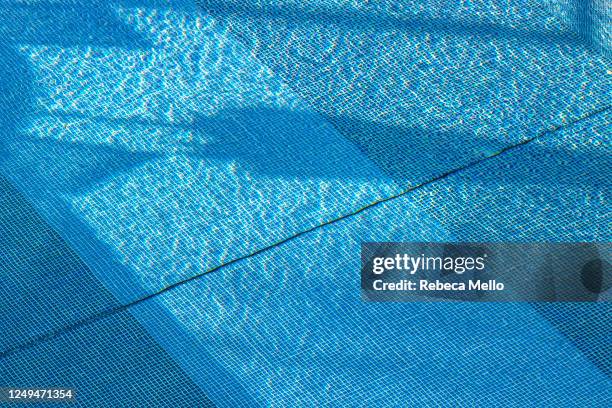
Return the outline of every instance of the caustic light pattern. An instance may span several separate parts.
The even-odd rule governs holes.
[[[0,11],[0,387],[62,387],[76,389],[76,406],[132,406],[303,407],[334,406],[607,406],[612,403],[610,302],[583,304],[363,303],[359,291],[360,243],[369,241],[564,242],[610,242],[610,172],[612,10],[605,0],[417,1],[172,0],[3,0]]]

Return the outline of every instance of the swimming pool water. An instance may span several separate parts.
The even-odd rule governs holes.
[[[1,249],[3,282],[0,288],[0,383],[18,386],[68,386],[76,388],[81,406],[163,405],[168,406],[605,406],[610,397],[610,304],[366,304],[359,299],[359,246],[362,241],[610,241],[610,8],[602,1],[375,2],[217,1],[120,0],[108,2],[60,1],[2,2],[0,15]],[[362,211],[367,205],[396,196],[390,200]]]

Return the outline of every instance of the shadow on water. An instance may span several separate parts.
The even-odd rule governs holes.
[[[3,331],[0,337],[0,352],[13,349],[19,352],[19,345],[44,342],[50,332],[53,339],[44,349],[35,349],[35,361],[24,365],[22,358],[4,357],[0,370],[0,376],[7,381],[24,386],[61,384],[80,389],[82,400],[99,405],[113,402],[113,397],[99,391],[101,384],[116,391],[123,404],[128,393],[134,403],[150,405],[164,401],[184,401],[187,394],[191,405],[214,407],[205,393],[132,314],[115,314],[108,325],[77,326],[77,337],[59,335],[76,322],[118,306],[119,302],[76,252],[46,220],[9,179],[0,174],[0,327]],[[128,155],[108,149],[37,141],[30,151],[15,150],[20,148],[19,124],[32,115],[32,79],[28,65],[12,47],[0,45],[0,165],[4,168],[5,161],[20,162],[21,168],[44,188],[51,187],[49,183],[66,184],[78,180],[89,182],[110,171],[105,162],[132,164],[134,157],[117,160],[117,155]],[[196,357],[201,366],[215,373],[216,379],[223,378],[234,393],[255,406],[233,377],[203,350],[199,350]],[[84,229],[77,235],[81,252],[94,238]],[[39,165],[51,161],[67,164],[49,175]],[[115,257],[98,245],[92,245],[110,259]],[[128,389],[145,378],[145,385],[137,390]],[[127,286],[130,274],[118,272]],[[122,271],[122,265],[113,265],[111,270]],[[115,164],[112,172],[126,171]],[[169,385],[171,390],[158,393]]]
[[[612,304],[608,300],[594,303],[583,302],[550,303],[546,302],[532,303],[532,307],[566,338],[579,349],[590,362],[608,376],[612,378],[612,351],[610,347],[609,319],[612,312]]]
[[[339,163],[339,159],[350,160],[346,145],[339,141],[347,139],[388,177],[403,186],[424,182],[451,170],[472,163],[496,152],[504,146],[497,140],[443,131],[397,126],[343,117],[327,117],[314,113],[258,108],[225,110],[212,117],[199,116],[193,126],[196,140],[183,144],[186,154],[207,159],[235,161],[245,169],[254,173],[272,177],[292,177],[377,180],[377,175],[351,163]],[[553,183],[558,186],[588,187],[587,176],[594,189],[599,187],[595,184],[605,182],[605,177],[596,173],[585,173],[586,165],[612,163],[612,159],[602,151],[591,149],[587,152],[578,150],[569,151],[553,146],[532,143],[523,148],[517,160],[505,161],[512,165],[473,182],[494,188],[504,185],[519,188],[532,185],[548,188]],[[563,167],[562,175],[551,172],[550,165]],[[325,127],[326,121],[333,126]]]
[[[574,7],[574,21],[573,28],[583,43],[589,48],[597,52],[601,52],[605,56],[609,58],[612,57],[612,44],[606,41],[605,37],[606,23],[609,27],[612,16],[612,11],[609,6],[606,6],[603,1],[596,5],[595,0],[577,0],[573,3]],[[602,37],[598,38],[600,34]]]
[[[50,189],[77,194],[90,190],[94,186],[111,180],[116,176],[130,171],[159,156],[157,153],[141,152],[130,152],[117,148],[84,144],[76,142],[64,142],[51,139],[40,139],[28,138],[22,135],[21,140],[13,145],[13,149],[19,150],[20,166],[13,168],[16,176],[27,178],[32,182]],[[41,168],[40,172],[32,174],[27,169],[37,167]],[[39,167],[41,162],[44,163],[44,169]]]
[[[61,238],[39,215],[36,210],[4,175],[0,175],[0,252],[2,259],[0,266],[0,313],[3,328],[9,325],[13,329],[1,336],[2,349],[12,342],[16,342],[27,333],[43,332],[52,328],[53,322],[68,312],[73,313],[98,307],[111,301],[78,257]],[[32,79],[29,68],[21,56],[10,47],[0,45],[0,149],[1,162],[16,160],[10,153],[7,142],[17,139],[18,125],[29,115],[32,102]],[[41,288],[54,288],[44,296],[40,295]],[[75,292],[83,296],[74,296]]]
[[[153,158],[155,154],[141,153],[129,153],[115,148],[54,141],[50,139],[34,139],[22,134],[16,135],[16,123],[23,123],[22,118],[31,113],[30,103],[24,99],[26,94],[31,99],[32,78],[26,64],[15,51],[16,47],[23,44],[54,45],[63,47],[86,46],[112,46],[131,49],[152,46],[143,37],[119,19],[114,3],[101,1],[93,8],[91,2],[70,1],[23,3],[1,0],[0,5],[0,34],[6,44],[3,48],[0,90],[3,100],[0,127],[2,134],[0,158],[8,156],[7,143],[11,142],[12,150],[19,150],[19,161],[11,169],[13,175],[50,188],[54,187],[78,192],[84,181],[90,186],[118,173],[124,172]],[[30,172],[35,167],[41,168],[39,172]],[[148,3],[143,0],[136,4]]]
[[[193,142],[184,144],[188,152],[199,157],[236,161],[250,171],[269,176],[343,179],[362,179],[375,182],[376,175],[360,166],[360,161],[350,162],[351,156],[347,149],[354,147],[369,158],[386,175],[400,184],[405,184],[409,181],[425,180],[437,171],[441,172],[449,170],[449,161],[463,157],[470,147],[468,141],[476,139],[463,135],[390,125],[342,117],[326,117],[313,112],[308,112],[257,108],[253,109],[236,109],[226,110],[213,117],[200,116],[194,124],[194,129],[213,140],[206,143]],[[352,144],[343,143],[346,137]]]
[[[373,173],[338,157],[346,158],[345,145],[330,143],[324,136],[330,131],[321,124],[321,117],[310,113],[255,109],[227,110],[214,117],[198,117],[193,129],[213,138],[212,142],[195,142],[183,145],[186,153],[199,157],[238,161],[247,169],[272,177],[297,176],[349,179],[376,179]],[[144,43],[140,36],[121,24],[107,6],[94,7],[63,3],[38,2],[35,6],[0,2],[1,20],[16,23],[0,25],[0,33],[10,46],[0,45],[0,155],[5,161],[8,153],[5,141],[16,141],[17,124],[30,113],[32,79],[28,67],[12,47],[17,44],[96,45],[137,46]],[[413,178],[450,170],[451,161],[439,158],[461,158],[479,146],[471,146],[463,142],[474,137],[423,129],[412,129],[353,119],[327,117],[328,121],[390,177],[402,184]],[[534,32],[487,24],[432,20],[420,21],[388,16],[329,12],[315,13],[304,10],[260,9],[245,4],[228,6],[225,2],[201,0],[200,4],[214,14],[227,13],[268,18],[280,18],[290,22],[340,25],[344,27],[375,30],[396,29],[414,32],[433,31],[457,35],[471,35],[551,42],[575,43],[581,38],[592,38],[592,19],[589,2],[581,2],[577,15],[580,37],[538,31]],[[22,163],[23,177],[38,178],[37,183],[76,192],[115,176],[156,157],[153,153],[134,154],[107,147],[72,144],[60,141],[24,139],[17,145],[24,157],[32,157],[32,163]],[[592,338],[602,335],[600,306],[586,305],[577,317],[566,317],[562,307],[553,304],[535,307],[594,361],[601,355],[589,351]],[[576,154],[572,153],[573,159],[564,169],[565,175],[562,179],[550,180],[544,170],[520,173],[525,176],[517,179],[511,171],[499,173],[496,178],[487,178],[492,186],[508,184],[518,187],[525,183],[574,184],[584,188],[584,175],[581,163],[605,162],[607,156],[602,153]],[[557,155],[559,151],[531,144],[532,162]],[[8,200],[0,210],[0,216],[10,214],[23,207]],[[34,164],[41,162],[42,157],[50,170],[32,171]],[[478,145],[496,146],[494,142],[479,140]],[[101,24],[102,21],[118,21],[116,26]],[[3,196],[15,192],[2,189]],[[138,6],[138,0],[124,3]],[[26,234],[28,230],[24,228],[17,232]],[[431,159],[425,162],[424,155]]]
[[[583,243],[582,245],[572,247],[572,250],[552,254],[547,264],[541,265],[551,276],[550,283],[541,282],[540,288],[549,301],[559,300],[554,283],[555,278],[561,275],[566,275],[568,280],[565,291],[574,288],[576,293],[587,294],[581,302],[563,302],[559,303],[537,302],[532,303],[533,308],[544,317],[569,340],[597,367],[612,378],[612,350],[609,337],[609,319],[612,314],[612,303],[608,300],[599,300],[600,296],[608,292],[612,285],[612,272],[609,261],[610,252],[606,250],[606,244],[600,245],[593,243]],[[568,297],[572,299],[571,292]]]
[[[233,110],[212,118],[200,118],[196,126],[203,132],[214,137],[210,144],[190,144],[191,153],[206,158],[235,160],[249,170],[273,176],[297,176],[304,175],[347,178],[368,176],[353,168],[351,173],[339,174],[338,168],[330,164],[336,149],[318,138],[310,125],[321,117],[293,112],[246,110]],[[422,176],[423,152],[429,151],[431,157],[440,160],[447,166],[451,163],[441,158],[454,156],[455,161],[466,155],[460,150],[466,138],[461,135],[443,134],[422,129],[409,129],[344,118],[327,118],[366,155],[398,183],[405,183],[416,174]],[[586,164],[611,162],[604,152],[565,152],[561,149],[533,143],[517,156],[522,166],[511,167],[494,174],[487,174],[473,181],[493,191],[500,187],[508,187],[517,191],[528,185],[536,185],[549,190],[552,184],[558,190],[564,186],[587,187],[585,175],[595,191],[606,182],[604,176],[598,178],[593,174],[585,173]],[[590,361],[607,375],[611,374],[607,348],[606,317],[610,311],[610,303],[554,303],[538,302],[531,305],[581,351]],[[602,290],[603,280],[592,274],[588,276],[572,270],[568,272],[572,277],[576,272],[576,285],[594,285]],[[561,174],[546,167],[545,163],[558,156],[567,157]],[[554,299],[549,282],[541,281],[537,289],[542,298]],[[586,244],[580,259],[597,258],[597,247]],[[566,269],[572,266],[570,261],[576,257],[575,253],[566,255],[570,258],[559,262]],[[315,137],[305,139],[303,130]],[[592,293],[592,300],[596,300],[599,293]],[[506,162],[515,166],[516,160],[512,159]],[[455,140],[451,147],[447,142]]]
[[[81,186],[91,186],[117,174],[122,173],[155,157],[155,153],[134,153],[110,147],[64,142],[51,139],[35,139],[19,132],[18,126],[34,114],[32,110],[32,77],[29,68],[21,56],[17,54],[11,46],[0,47],[0,57],[3,63],[0,67],[0,150],[0,159],[11,172],[12,177],[48,188],[76,192],[80,191]]]
[[[87,268],[56,232],[46,223],[27,199],[4,175],[0,175],[0,252],[2,259],[0,266],[0,306],[1,326],[13,328],[0,337],[1,350],[11,343],[18,342],[26,334],[48,331],[58,319],[71,313],[76,314],[83,310],[94,309],[111,301],[107,294],[90,274]],[[9,46],[0,45],[0,147],[2,164],[15,158],[11,157],[7,142],[17,138],[18,126],[29,114],[32,101],[32,79],[29,68],[22,58]],[[54,288],[42,297],[43,288]]]
[[[594,26],[593,15],[594,11],[593,9],[592,0],[577,0],[575,3],[575,29],[581,39],[589,45],[593,46],[593,34]]]
[[[243,17],[272,20],[277,19],[289,24],[309,24],[338,27],[349,30],[356,30],[382,32],[390,30],[397,30],[409,33],[421,34],[425,32],[446,34],[458,36],[471,36],[535,42],[544,44],[557,43],[580,45],[581,41],[580,36],[571,32],[554,32],[536,29],[523,29],[492,23],[473,21],[461,21],[449,19],[435,18],[426,19],[402,16],[398,13],[382,13],[362,12],[345,9],[336,10],[322,9],[315,11],[302,7],[285,7],[270,5],[260,6],[250,1],[196,0],[198,5],[214,16],[224,16]],[[579,3],[589,3],[590,1],[579,1]]]
[[[476,162],[504,147],[498,140],[430,129],[412,128],[342,117],[323,116],[313,112],[263,108],[223,110],[214,116],[197,116],[193,123],[163,123],[140,118],[89,117],[81,114],[52,114],[60,120],[90,120],[103,128],[110,124],[118,124],[129,129],[130,124],[140,127],[191,132],[194,140],[177,143],[167,151],[145,151],[129,151],[120,147],[46,138],[36,138],[23,134],[11,142],[12,150],[19,152],[20,164],[11,168],[18,175],[61,192],[84,194],[96,186],[139,167],[152,160],[176,154],[207,160],[211,159],[236,163],[240,169],[261,177],[335,180],[339,181],[388,182],[393,179],[400,187],[415,186],[443,175],[447,172]],[[529,186],[549,191],[551,185],[578,191],[589,189],[596,191],[606,183],[605,174],[594,171],[594,166],[612,166],[612,159],[600,149],[572,150],[546,144],[532,143],[516,150],[515,158],[503,159],[502,167],[494,165],[476,178],[468,172],[462,180],[484,191],[495,191],[501,186],[520,190]],[[29,169],[38,167],[40,171],[33,175]],[[550,168],[562,168],[561,173]]]
[[[92,2],[59,1],[61,2],[42,1],[33,3],[18,3],[14,1],[1,0],[0,5],[0,34],[6,42],[16,45],[26,44],[70,47],[75,46],[117,46],[130,49],[150,46],[149,42],[119,19],[116,12],[112,7],[112,2],[100,1],[92,7]]]
[[[594,243],[584,243],[580,245],[575,245],[564,251],[551,251],[545,264],[541,265],[540,269],[551,278],[547,281],[535,282],[538,291],[544,301],[531,303],[532,307],[578,348],[591,362],[608,376],[612,377],[612,352],[609,339],[609,318],[612,313],[612,303],[599,297],[610,291],[612,284],[612,273],[609,262],[609,251],[605,250],[606,244],[598,245]],[[565,299],[580,299],[582,301],[549,303]]]
[[[264,19],[278,19],[291,24],[313,24],[339,27],[352,30],[369,30],[379,32],[394,30],[419,34],[424,32],[439,33],[461,36],[473,36],[545,43],[584,44],[593,45],[593,0],[578,0],[574,1],[574,32],[555,32],[533,28],[525,29],[478,21],[462,21],[437,18],[416,18],[399,15],[400,9],[383,12],[362,12],[343,9],[336,11],[330,9],[313,11],[303,7],[283,7],[272,5],[259,6],[249,1],[204,0],[188,1],[142,0],[94,1],[93,7],[91,1],[38,1],[34,3],[17,3],[11,0],[0,0],[0,19],[11,23],[0,25],[0,32],[6,40],[18,43],[49,45],[105,45],[131,48],[151,45],[117,18],[116,7],[139,7],[176,10],[184,12],[196,12],[198,7],[214,16],[230,16]],[[116,24],[100,24],[114,20]]]
[[[29,114],[32,101],[32,79],[29,67],[20,55],[15,51],[13,47],[0,43],[0,152],[0,159],[4,159],[8,153],[6,143],[7,140],[14,138],[16,131],[17,124],[21,122],[23,118]]]
[[[20,151],[20,165],[11,169],[25,178],[36,179],[37,184],[69,193],[87,193],[92,188],[153,160],[174,154],[207,160],[211,159],[236,163],[241,169],[262,177],[381,182],[395,181],[401,187],[416,186],[460,167],[469,165],[499,151],[504,145],[494,138],[485,139],[474,135],[398,126],[344,117],[331,117],[312,112],[265,108],[226,109],[213,116],[198,115],[193,123],[162,123],[139,118],[90,117],[79,114],[53,114],[59,120],[91,120],[102,128],[109,124],[151,128],[176,129],[182,132],[190,131],[194,139],[188,142],[176,142],[175,148],[168,151],[128,151],[119,147],[45,138],[36,138],[20,134],[18,139],[11,141],[13,151]],[[606,183],[605,174],[594,171],[594,166],[612,166],[612,160],[602,149],[572,150],[546,144],[532,143],[516,150],[515,158],[503,159],[503,167],[497,166],[474,179],[468,172],[462,182],[472,183],[481,189],[494,191],[502,186],[519,190],[528,186],[550,190],[550,185],[579,191],[590,189],[595,192]],[[35,175],[29,171],[35,166],[41,170]],[[550,168],[562,168],[561,173]]]
[[[287,110],[259,109],[238,109],[226,110],[213,117],[199,116],[194,125],[194,129],[213,141],[204,143],[192,142],[184,144],[187,153],[207,159],[219,159],[229,161],[236,161],[246,169],[265,176],[337,179],[360,179],[372,181],[378,177],[371,167],[363,167],[364,161],[358,155],[352,156],[359,160],[352,163],[349,149],[354,148],[337,134],[333,127],[323,121],[318,114],[310,112],[295,112]]]

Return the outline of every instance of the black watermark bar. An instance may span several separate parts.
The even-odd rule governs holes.
[[[75,402],[76,393],[74,389],[66,388],[34,387],[0,387],[0,402],[7,403],[34,403],[38,402],[61,403],[66,403]]]
[[[365,301],[402,301],[407,302],[430,301],[484,301],[609,302],[612,298],[611,243],[421,243],[371,242],[362,244],[361,292]]]

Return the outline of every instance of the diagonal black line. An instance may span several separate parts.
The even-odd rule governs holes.
[[[176,282],[148,295],[125,304],[113,307],[63,327],[34,337],[27,341],[4,350],[0,352],[0,358],[4,358],[17,352],[47,341],[57,336],[80,328],[115,314],[126,311],[130,308],[145,302],[171,290],[209,274],[246,259],[266,252],[318,229],[334,224],[357,215],[372,208],[401,197],[446,178],[533,142],[545,136],[566,128],[609,110],[612,106],[608,106],[584,115],[570,122],[554,126],[518,143],[503,148],[491,155],[474,161],[446,172],[416,185],[408,188],[397,194],[373,202],[354,211],[297,233],[270,245],[243,256],[231,260],[206,271],[183,280]]]

